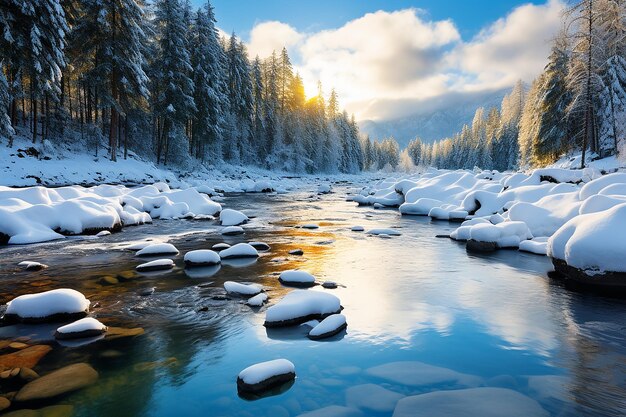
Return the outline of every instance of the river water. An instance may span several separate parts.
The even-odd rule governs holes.
[[[355,415],[392,416],[394,403],[402,396],[477,387],[499,387],[514,390],[534,400],[551,416],[617,416],[626,414],[626,314],[625,301],[569,291],[547,276],[552,266],[546,257],[505,250],[482,256],[468,254],[462,244],[433,236],[451,232],[456,225],[420,217],[401,217],[397,211],[358,207],[345,199],[346,187],[337,187],[334,194],[319,196],[307,191],[282,195],[253,194],[228,196],[222,204],[256,217],[246,226],[246,235],[223,238],[212,221],[157,221],[150,225],[127,228],[120,233],[96,240],[67,240],[47,244],[0,248],[0,301],[4,303],[16,295],[62,287],[80,289],[92,302],[97,318],[109,325],[145,328],[145,334],[132,338],[104,340],[80,347],[58,346],[50,337],[56,326],[13,326],[0,328],[0,338],[27,336],[53,345],[54,350],[37,365],[41,373],[84,360],[100,372],[99,383],[56,402],[73,405],[76,416],[293,416],[320,409],[323,416]],[[247,307],[238,299],[221,299],[224,280],[263,283],[273,304],[290,290],[278,284],[277,272],[295,268],[307,269],[321,281],[332,280],[342,285],[331,291],[318,287],[309,291],[330,291],[341,299],[348,322],[347,332],[321,342],[307,340],[305,327],[269,331],[263,327],[264,310]],[[278,395],[252,400],[238,397],[235,380],[239,371],[253,363],[284,357],[296,364],[297,382]],[[188,250],[206,248],[223,241],[230,243],[253,240],[266,242],[273,248],[254,262],[232,263],[187,274],[182,267],[182,256]],[[120,248],[128,242],[150,238],[168,239],[180,249],[176,270],[156,275],[131,275],[140,260]],[[387,239],[350,231],[352,225],[397,228],[403,235]],[[14,264],[25,259],[47,263],[49,268],[40,272],[20,272]],[[132,273],[117,285],[103,285],[102,276]],[[296,226],[316,222],[321,228],[309,231]],[[302,248],[304,256],[288,256],[289,249]],[[151,297],[138,295],[146,287],[156,288]],[[501,400],[496,396],[488,400],[496,405]]]

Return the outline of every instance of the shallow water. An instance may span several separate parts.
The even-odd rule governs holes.
[[[212,221],[163,221],[132,228],[106,238],[0,248],[0,302],[5,302],[17,294],[62,287],[76,288],[100,305],[93,311],[106,325],[142,326],[147,333],[132,339],[102,340],[83,347],[62,347],[49,340],[55,326],[13,326],[0,328],[0,339],[23,335],[53,343],[54,349],[37,367],[42,373],[78,361],[90,362],[100,373],[100,382],[59,402],[74,405],[77,416],[293,416],[327,407],[321,415],[360,415],[391,416],[399,395],[389,395],[377,386],[404,396],[438,391],[488,386],[510,388],[534,400],[551,416],[617,416],[626,413],[626,310],[624,301],[571,292],[546,276],[552,268],[548,258],[506,250],[483,256],[468,255],[463,245],[433,236],[451,231],[456,225],[417,217],[401,217],[396,210],[375,210],[344,201],[345,189],[340,187],[336,193],[319,197],[307,192],[285,195],[238,195],[227,197],[224,206],[255,215],[244,236],[221,237]],[[307,269],[321,281],[334,280],[342,286],[329,291],[341,298],[348,321],[348,331],[322,343],[307,340],[305,327],[269,331],[263,327],[264,312],[243,305],[239,299],[219,300],[224,280],[263,283],[273,303],[290,290],[278,284],[276,272],[294,268]],[[238,398],[235,381],[238,371],[254,363],[284,357],[296,365],[297,381],[283,394],[252,401]],[[187,250],[205,248],[222,241],[231,242],[262,240],[273,248],[249,265],[225,264],[218,268],[200,270],[190,276],[182,268],[182,256]],[[135,275],[116,285],[101,285],[101,277],[133,270],[140,260],[121,248],[124,243],[147,238],[168,238],[181,251],[174,271],[150,275]],[[351,226],[399,228],[403,236],[386,239],[349,231]],[[51,267],[41,272],[23,273],[13,266],[24,259],[42,261]],[[321,228],[309,231],[294,226],[317,222]],[[147,287],[155,287],[155,294],[144,298],[137,293]],[[304,256],[288,256],[289,249],[303,248]]]

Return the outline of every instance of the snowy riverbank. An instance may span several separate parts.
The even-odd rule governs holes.
[[[578,276],[593,277],[598,284],[604,279],[614,283],[616,274],[623,275],[626,271],[626,264],[622,255],[626,249],[623,226],[626,221],[626,172],[619,170],[606,174],[595,168],[577,169],[547,168],[527,173],[513,173],[429,170],[421,175],[403,175],[391,176],[365,188],[352,199],[359,204],[380,207],[398,207],[400,214],[429,216],[434,220],[458,221],[463,223],[449,236],[455,240],[467,242],[468,250],[489,251],[504,248],[512,248],[552,257],[558,270],[572,276],[572,267]]]

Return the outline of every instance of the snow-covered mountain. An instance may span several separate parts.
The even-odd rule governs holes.
[[[476,109],[482,106],[486,108],[499,107],[504,96],[508,93],[510,89],[504,89],[493,92],[477,94],[453,94],[433,100],[426,100],[414,104],[416,110],[413,114],[395,119],[379,120],[365,120],[358,123],[362,134],[369,135],[371,139],[382,139],[391,136],[397,140],[401,148],[406,147],[409,142],[416,137],[428,143],[450,136],[460,131],[464,124],[471,123]]]

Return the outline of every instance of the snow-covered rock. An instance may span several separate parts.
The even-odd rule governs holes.
[[[332,190],[332,188],[330,184],[322,184],[320,185],[319,185],[317,190],[318,194],[327,194],[331,192]]]
[[[232,281],[226,281],[224,284],[224,288],[228,293],[233,294],[249,296],[254,296],[262,292],[263,288],[257,284],[244,284]]]
[[[232,236],[242,234],[246,233],[245,232],[243,228],[239,226],[228,226],[223,229],[222,228],[221,234],[227,236]]]
[[[295,379],[295,367],[293,363],[285,359],[278,359],[270,361],[255,364],[246,368],[239,373],[237,380],[237,386],[239,391],[255,393],[261,392],[276,386],[286,383]]]
[[[303,287],[310,287],[315,285],[315,277],[307,271],[299,270],[288,270],[281,272],[279,277],[279,281],[284,284],[292,286]]]
[[[262,306],[265,302],[267,302],[268,298],[267,294],[264,293],[260,293],[252,297],[247,300],[246,304],[252,307],[258,307]]]
[[[295,325],[314,319],[324,318],[329,315],[340,313],[341,307],[339,298],[331,294],[324,292],[305,290],[295,290],[288,294],[276,304],[268,308],[264,325],[267,327],[277,327]]]
[[[238,226],[245,223],[249,221],[248,216],[241,212],[236,210],[230,209],[225,209],[220,212],[220,219],[221,225],[226,226]]]
[[[365,230],[363,226],[356,225],[351,227],[351,231],[356,232],[363,232]]]
[[[89,310],[90,302],[84,295],[77,291],[72,289],[56,289],[40,293],[19,296],[7,303],[7,308],[2,320],[6,322],[36,322],[57,321],[80,318],[85,316]]]
[[[48,266],[42,263],[33,261],[23,261],[17,264],[21,267],[25,270],[28,271],[37,271],[48,268]]]
[[[239,243],[235,245],[221,251],[219,253],[220,258],[223,259],[244,258],[257,257],[259,256],[258,252],[254,247],[247,243]]]
[[[519,250],[522,251],[532,253],[539,255],[547,255],[547,245],[548,237],[538,237],[530,240],[521,241],[519,245]]]
[[[557,231],[548,241],[547,254],[551,257],[578,271],[600,283],[603,278],[609,279],[613,278],[623,285],[626,278],[626,233],[619,232],[626,230],[626,204],[620,204],[608,210],[599,212],[580,215],[570,220]],[[574,273],[566,268],[564,272]]]
[[[210,250],[192,250],[194,251],[187,252],[184,257],[184,261],[185,265],[189,267],[202,266],[209,266],[219,264],[221,261],[221,257],[217,252]]]
[[[155,256],[177,255],[179,252],[175,246],[169,243],[155,243],[148,245],[136,252],[136,256],[144,257]]]
[[[138,265],[136,268],[137,271],[142,272],[158,271],[172,269],[174,266],[174,262],[170,259],[160,259],[154,260],[149,262]]]
[[[468,249],[481,251],[488,250],[494,250],[498,248],[515,248],[519,247],[520,242],[528,239],[532,239],[533,237],[525,223],[517,221],[507,221],[495,225],[488,223],[480,223],[473,226],[469,229]]]
[[[87,317],[57,328],[55,334],[55,338],[61,340],[85,338],[95,337],[104,334],[108,328],[95,318]]]
[[[377,229],[372,229],[367,232],[367,234],[376,235],[398,236],[402,235],[401,234],[397,229],[387,228],[375,228]]]
[[[342,314],[334,314],[329,316],[324,319],[316,326],[309,332],[308,337],[313,340],[318,340],[330,337],[335,335],[339,333],[345,329],[347,325],[346,317]]]
[[[226,243],[217,243],[212,246],[212,250],[216,251],[214,252],[219,252],[225,249],[227,249],[231,247],[231,245]]]

